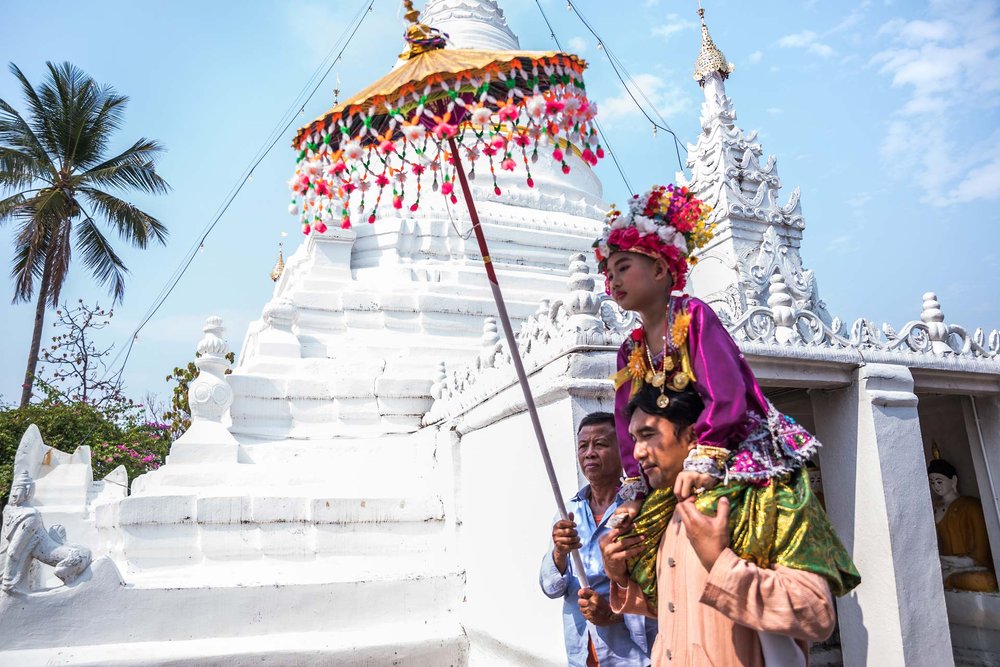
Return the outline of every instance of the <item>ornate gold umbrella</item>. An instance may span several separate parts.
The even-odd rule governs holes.
[[[604,155],[595,128],[596,105],[587,100],[582,75],[586,63],[574,55],[556,52],[444,50],[447,35],[420,23],[410,0],[405,1],[409,26],[405,36],[409,48],[401,56],[405,61],[390,73],[298,131],[293,145],[300,153],[291,186],[293,196],[290,212],[301,217],[304,233],[324,232],[331,223],[351,227],[350,201],[352,194],[362,217],[374,224],[379,205],[389,192],[394,209],[418,210],[427,179],[432,189],[456,203],[455,181],[461,186],[512,359],[560,513],[565,519],[566,511],[504,302],[462,161],[488,160],[496,196],[502,194],[496,179],[496,168],[514,172],[523,166],[527,185],[532,188],[529,154],[535,158],[540,150],[548,150],[568,174],[567,150],[576,150],[584,161],[593,166]],[[577,552],[572,555],[582,585],[589,585]]]

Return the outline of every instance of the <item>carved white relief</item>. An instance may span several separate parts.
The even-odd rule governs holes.
[[[775,273],[780,274],[784,285],[798,308],[816,309],[817,304],[815,279],[812,271],[803,269],[800,255],[783,240],[774,226],[770,226],[765,231],[759,247],[748,249],[738,261],[741,283],[748,305],[757,305],[765,300],[769,283]]]
[[[36,483],[23,469],[13,481],[8,504],[4,507],[2,526],[0,530],[0,594],[29,593],[29,571],[34,560],[54,567],[54,574],[65,584],[72,584],[91,564],[91,552],[86,547],[66,544],[66,530],[60,525],[54,525],[46,531],[41,513],[31,503]]]
[[[805,224],[800,205],[800,192],[796,187],[786,204],[781,204],[779,198],[781,183],[778,174],[776,157],[771,154],[761,166],[763,151],[755,130],[746,135],[735,123],[736,113],[732,100],[726,95],[723,82],[719,80],[706,87],[701,117],[702,131],[695,145],[690,145],[687,166],[692,175],[689,180],[679,173],[677,181],[690,186],[699,197],[713,207],[713,220],[723,226],[732,217],[803,230]]]
[[[848,330],[838,317],[831,319],[799,304],[779,267],[772,267],[760,305],[747,306],[735,320],[723,309],[719,309],[720,317],[736,342],[774,348],[774,355],[790,355],[797,349],[873,351],[900,356],[900,364],[917,365],[922,357],[929,362],[943,355],[995,362],[1000,373],[1000,331],[994,330],[987,336],[981,328],[970,336],[963,327],[946,323],[934,293],[925,294],[921,320],[908,322],[897,332],[887,324],[877,327],[870,319],[858,318]],[[576,348],[615,350],[640,321],[636,313],[622,311],[607,294],[595,291],[595,281],[581,253],[570,259],[570,294],[560,299],[542,299],[537,312],[522,324],[516,339],[525,368],[529,373]],[[494,317],[485,318],[481,353],[473,363],[449,369],[442,363],[432,389],[435,401],[423,422],[433,423],[472,408],[516,380],[506,342],[500,337]],[[729,292],[730,302],[735,302],[739,295]]]
[[[297,309],[290,299],[286,297],[278,297],[268,302],[265,306],[262,312],[262,318],[266,324],[272,328],[287,332],[292,334],[292,327],[296,323],[298,315]]]
[[[1000,360],[1000,331],[994,330],[987,336],[980,328],[971,337],[963,327],[946,323],[935,295],[931,293],[924,294],[924,307],[920,320],[908,322],[897,331],[887,323],[878,328],[870,319],[858,318],[847,332],[837,317],[828,325],[813,311],[792,306],[779,274],[774,274],[767,306],[750,307],[737,321],[726,324],[737,342],[753,342],[765,344],[841,348],[933,356],[946,356]]]

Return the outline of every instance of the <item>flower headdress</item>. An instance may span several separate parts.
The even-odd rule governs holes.
[[[673,290],[683,290],[689,269],[697,260],[689,255],[695,250],[704,247],[713,237],[713,226],[707,220],[712,208],[693,196],[687,187],[668,186],[652,186],[648,192],[634,196],[629,202],[629,210],[624,214],[612,206],[607,215],[608,225],[594,245],[599,270],[606,275],[607,259],[615,252],[634,252],[653,258],[664,258],[673,277]]]

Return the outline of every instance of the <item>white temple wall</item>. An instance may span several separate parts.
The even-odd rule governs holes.
[[[551,551],[551,527],[556,515],[556,506],[518,385],[511,386],[476,407],[458,427],[465,430],[455,447],[458,482],[458,528],[460,556],[466,567],[466,601],[461,618],[471,640],[471,664],[565,665],[562,623],[562,599],[551,600],[543,594],[538,583],[538,573],[544,553]],[[573,496],[586,481],[580,474],[576,457],[576,427],[582,417],[593,411],[612,411],[613,394],[609,382],[588,380],[586,376],[607,377],[614,365],[614,353],[573,354],[556,361],[532,376],[532,387],[564,502]],[[579,368],[587,367],[591,371],[584,375]]]
[[[912,377],[905,367],[871,363],[856,370],[854,382],[848,388],[813,392],[817,435],[824,445],[819,454],[824,480],[827,512],[862,575],[862,584],[848,596],[837,600],[844,665],[954,665],[943,591],[926,470]]]
[[[479,635],[495,640],[521,657],[530,656],[534,663],[557,665],[566,661],[562,640],[561,600],[549,600],[540,589],[537,575],[544,552],[551,549],[551,528],[555,514],[555,505],[526,411],[462,436],[460,447],[461,492],[459,546],[467,577],[463,622],[475,647]],[[564,499],[574,496],[578,488],[572,401],[567,397],[538,409]]]

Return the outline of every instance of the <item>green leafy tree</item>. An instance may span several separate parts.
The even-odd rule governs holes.
[[[164,244],[168,233],[160,221],[119,196],[135,192],[165,194],[170,188],[157,172],[155,162],[163,148],[156,142],[142,137],[119,154],[109,156],[109,144],[121,125],[128,99],[109,86],[99,84],[75,65],[47,63],[48,75],[37,90],[13,62],[9,69],[20,82],[28,113],[24,116],[5,100],[0,99],[0,225],[13,221],[16,228],[11,275],[15,283],[14,303],[36,299],[35,321],[20,402],[22,408],[31,400],[46,306],[56,307],[69,272],[71,256],[76,253],[99,284],[107,286],[115,304],[123,299],[127,269],[98,223],[132,246],[146,248],[151,239]]]

